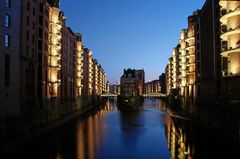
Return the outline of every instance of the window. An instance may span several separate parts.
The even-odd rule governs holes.
[[[43,13],[44,7],[43,8],[43,3],[39,3],[39,12],[42,13]]]
[[[32,34],[32,44],[36,43],[35,42],[35,36],[36,35]]]
[[[39,25],[43,26],[43,16],[39,15]]]
[[[38,29],[39,38],[43,39],[43,29],[41,28]]]
[[[10,56],[6,54],[5,55],[5,85],[6,87],[10,86]]]
[[[44,37],[47,42],[48,39],[48,35],[46,31],[44,34],[45,36]]]
[[[45,27],[48,28],[48,21],[46,19],[45,23]]]
[[[42,41],[40,39],[38,42],[38,50],[41,51],[42,51],[43,47],[42,45]]]
[[[10,39],[8,34],[5,34],[5,47],[9,47],[10,45]]]
[[[34,58],[34,52],[35,52],[34,48],[32,48],[32,58]]]
[[[29,23],[30,19],[29,21],[29,16],[27,16],[27,24],[29,27]]]
[[[33,20],[32,27],[33,31],[35,28],[35,22]]]
[[[5,17],[5,25],[7,28],[10,27],[10,16],[6,14]]]
[[[6,7],[10,8],[11,7],[11,3],[10,0],[5,0]]]
[[[44,43],[44,51],[48,52],[46,51],[48,51],[48,47],[47,43]]]
[[[29,31],[27,31],[27,36],[26,34],[27,38],[26,36],[27,41],[29,41]]]
[[[30,2],[27,2],[27,10],[30,11]]]
[[[33,8],[33,16],[35,16],[35,8]]]
[[[29,47],[30,46],[26,45],[26,55],[30,54],[29,53]]]

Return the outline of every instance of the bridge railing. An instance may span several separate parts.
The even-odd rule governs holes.
[[[113,94],[109,93],[110,94],[102,94],[101,97],[117,97],[118,95],[117,94]]]
[[[148,94],[143,94],[143,97],[166,97],[166,94],[160,93],[146,93]]]

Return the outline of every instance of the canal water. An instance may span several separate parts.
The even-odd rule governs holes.
[[[115,100],[108,101],[101,109],[83,117],[75,119],[23,146],[17,151],[8,156],[11,158],[21,158],[44,159],[170,159],[170,158],[174,159],[217,158],[225,156],[232,156],[231,148],[227,148],[229,145],[220,144],[219,140],[214,138],[214,134],[204,133],[203,128],[196,126],[189,118],[179,115],[177,115],[168,110],[165,103],[157,99],[145,99],[144,104],[144,110],[137,112],[120,112],[117,108]]]

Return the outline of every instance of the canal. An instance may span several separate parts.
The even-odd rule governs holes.
[[[184,159],[199,158],[203,159],[208,158],[220,158],[224,156],[228,158],[235,155],[234,150],[229,143],[222,142],[217,138],[215,138],[214,131],[210,133],[200,126],[184,116],[176,115],[166,108],[166,104],[158,99],[145,99],[144,104],[144,110],[137,112],[122,112],[118,111],[115,100],[108,101],[102,108],[89,114],[84,117],[80,117],[69,122],[36,139],[31,142],[24,145],[17,151],[7,157],[12,158],[51,159],[138,159],[165,159],[174,158]]]

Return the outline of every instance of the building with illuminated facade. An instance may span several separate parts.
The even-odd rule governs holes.
[[[96,95],[100,95],[99,87],[98,83],[99,85],[99,79],[98,74],[99,76],[98,65],[98,61],[97,60],[93,60],[93,94]]]
[[[192,14],[194,15],[188,17],[188,28],[180,31],[180,36],[178,44],[174,49],[173,47],[172,55],[168,62],[166,69],[167,90],[167,94],[169,95],[173,93],[174,94],[179,96],[180,98],[181,104],[183,108],[188,110],[193,106],[197,99],[197,92],[198,94],[197,85],[197,79],[196,79],[198,71],[196,64],[198,60],[197,61],[196,40],[195,40],[197,33],[196,29],[197,27],[197,21],[199,17],[199,12],[197,11]]]
[[[27,129],[32,126],[45,122],[49,119],[45,119],[44,114],[48,108],[45,107],[48,102],[50,88],[49,87],[49,56],[50,52],[49,49],[50,43],[49,36],[51,33],[52,29],[50,25],[51,18],[50,16],[52,8],[58,8],[58,3],[52,3],[46,0],[27,1],[19,0],[5,0],[0,2],[1,22],[0,20],[1,36],[4,37],[4,41],[1,41],[1,50],[5,53],[0,55],[1,57],[0,73],[2,74],[1,78],[0,89],[3,93],[1,93],[0,98],[1,103],[0,110],[0,116],[4,118],[11,120],[11,122],[18,122],[13,124],[24,127]],[[27,125],[23,124],[27,115],[29,118],[33,117]],[[60,24],[58,29],[61,29]]]
[[[160,85],[159,80],[155,80],[150,82],[145,83],[145,94],[154,93],[160,93],[161,89]]]
[[[167,65],[165,69],[166,79],[166,91],[167,95],[170,95],[170,93],[172,89],[173,84],[172,81],[173,83],[172,76],[173,76],[172,73],[172,57],[168,59],[168,61]]]
[[[92,51],[86,48],[84,48],[83,59],[83,78],[84,76],[83,81],[83,95],[86,96],[91,96],[93,92],[93,60]]]
[[[66,114],[82,108],[85,103],[83,102],[84,95],[91,96],[94,92],[93,87],[95,87],[95,92],[100,96],[106,89],[106,75],[102,67],[102,76],[100,81],[99,77],[98,64],[94,67],[93,62],[92,53],[83,49],[82,34],[73,32],[71,28],[66,25],[66,18],[59,7],[59,0],[0,0],[0,34],[2,38],[0,41],[0,48],[1,52],[0,57],[0,113],[0,138],[9,133],[7,128],[17,131],[12,134],[22,131],[26,131],[32,128],[50,121],[60,119]],[[102,84],[101,86],[103,91],[100,91],[99,80]]]
[[[75,44],[75,35],[72,30],[71,28],[66,26],[65,22],[63,23],[62,32],[62,40],[61,59],[61,87],[60,85],[61,91],[61,109],[63,114],[66,113],[70,112],[76,109],[77,108],[72,107],[72,103],[74,96],[75,98],[74,89],[74,85],[75,81],[74,74],[74,65],[75,61],[74,57],[76,49],[74,48],[76,47]],[[64,19],[66,19],[65,16]]]
[[[105,94],[107,91],[107,83],[106,74],[104,70],[101,65],[98,66],[98,70],[99,82],[98,80],[99,84],[98,82],[99,89],[99,93],[101,94]]]
[[[145,73],[143,69],[139,69],[141,70],[137,70],[138,78],[139,78],[138,83],[139,95],[142,96],[144,92],[145,86]]]
[[[82,35],[80,33],[76,33],[78,34],[75,34],[75,43],[74,66],[74,71],[75,85],[74,83],[75,89],[74,88],[75,95],[77,98],[81,96],[82,95],[83,83],[82,85],[83,75],[83,48]]]
[[[239,100],[240,96],[240,82],[239,78],[240,72],[240,1],[219,1],[220,9],[220,13],[221,35],[220,34],[221,41],[221,58],[222,66],[221,70],[223,79],[223,90],[222,88],[223,93],[228,94],[231,99],[232,97],[232,100],[237,99]]]
[[[166,76],[166,83],[167,95],[171,98],[171,93],[176,91],[181,99],[180,105],[184,110],[193,114],[198,118],[206,121],[213,120],[220,125],[224,122],[218,122],[222,119],[222,115],[229,111],[228,121],[223,121],[230,125],[231,125],[234,130],[239,132],[239,126],[236,126],[239,120],[239,110],[240,96],[239,77],[240,67],[239,54],[240,34],[239,30],[240,20],[240,1],[222,0],[206,0],[206,1],[201,9],[196,11],[192,15],[188,17],[188,29],[183,29],[180,33],[180,38],[177,47],[173,49],[172,55],[169,59],[165,70]]]
[[[110,85],[109,93],[110,92],[112,94],[120,95],[120,85],[117,85],[113,84],[115,85]]]

